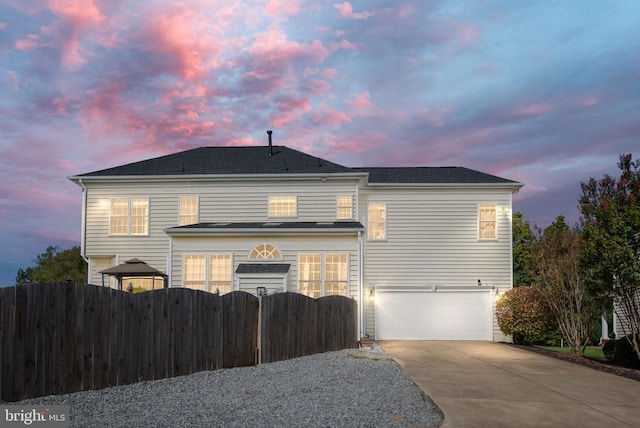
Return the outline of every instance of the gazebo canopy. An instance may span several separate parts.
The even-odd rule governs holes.
[[[155,279],[155,277],[162,277],[165,288],[168,275],[150,266],[140,259],[134,258],[126,261],[125,263],[99,271],[103,275],[110,275],[115,277],[118,281],[119,288],[122,289],[122,277],[149,277]],[[104,284],[104,278],[103,280],[103,286]]]
[[[140,259],[135,258],[125,261],[125,263],[100,271],[101,274],[106,274],[118,277],[123,277],[156,276],[167,277],[167,275],[156,269],[150,266]]]

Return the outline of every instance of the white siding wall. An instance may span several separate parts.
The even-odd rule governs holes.
[[[357,199],[357,179],[320,181],[314,180],[267,181],[261,180],[239,182],[205,181],[117,183],[95,182],[83,183],[87,186],[86,235],[85,253],[87,257],[111,257],[118,264],[136,256],[160,271],[167,272],[168,266],[170,241],[163,229],[178,225],[179,196],[197,196],[199,200],[199,222],[247,222],[275,220],[298,221],[336,221],[336,195],[352,195]],[[149,236],[109,236],[109,198],[127,198],[149,198]],[[298,202],[298,218],[268,219],[268,197],[276,195],[296,195]],[[97,271],[105,268],[91,270],[89,275],[92,282],[101,283],[101,278]]]
[[[266,260],[249,260],[248,255],[255,246],[262,243],[269,243],[276,246],[282,252],[283,260],[272,260],[273,263],[287,263],[291,265],[288,275],[288,287],[286,291],[298,292],[298,254],[303,253],[341,253],[348,254],[349,270],[349,297],[358,298],[358,242],[356,233],[351,235],[317,236],[319,235],[299,236],[229,236],[207,237],[175,237],[173,244],[174,251],[172,263],[172,270],[171,287],[182,287],[182,258],[183,254],[204,253],[221,253],[232,254],[234,272],[240,263],[266,263]]]
[[[507,190],[456,189],[452,188],[429,189],[369,188],[360,192],[360,218],[366,228],[367,202],[387,203],[387,241],[365,241],[364,286],[366,295],[370,288],[379,286],[476,285],[479,278],[483,285],[491,285],[502,291],[512,288],[511,245],[511,192]],[[478,203],[497,203],[498,239],[494,241],[478,241]],[[375,329],[373,300],[366,299],[365,314],[365,332],[373,336]],[[503,337],[494,318],[494,336],[498,341]]]

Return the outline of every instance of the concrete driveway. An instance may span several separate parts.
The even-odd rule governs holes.
[[[445,416],[442,428],[476,427],[640,427],[640,382],[635,381],[502,344],[489,342],[409,341],[379,341],[382,348],[393,357],[413,380],[441,409]]]

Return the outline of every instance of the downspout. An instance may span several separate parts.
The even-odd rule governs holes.
[[[79,179],[78,182],[82,189],[82,207],[81,230],[81,256],[86,262],[88,267],[87,272],[87,284],[90,283],[91,271],[91,264],[85,253],[86,249],[86,225],[87,203],[87,187],[83,184],[82,179]]]
[[[171,288],[172,278],[172,271],[173,241],[173,237],[169,235],[169,254],[167,264],[168,262],[167,271],[168,276],[167,281],[168,281],[167,288]]]
[[[359,319],[359,326],[360,338],[364,338],[364,314],[365,310],[364,305],[364,277],[363,273],[364,269],[363,262],[364,264],[363,246],[362,231],[358,231],[358,262],[359,266],[358,271],[359,289],[360,287],[359,298],[359,306],[360,310]]]

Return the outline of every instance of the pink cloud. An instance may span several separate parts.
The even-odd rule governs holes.
[[[546,104],[529,104],[531,105],[524,106],[516,109],[514,112],[517,116],[531,117],[544,115],[554,111],[554,107],[550,105]]]
[[[598,104],[602,101],[599,98],[595,97],[588,97],[590,98],[585,98],[580,101],[580,105],[585,106],[593,106]]]
[[[370,93],[366,91],[362,93],[351,93],[351,99],[344,100],[345,105],[349,107],[351,116],[357,117],[361,117],[372,116],[375,114],[375,105],[371,102],[370,97]]]
[[[475,45],[478,40],[478,30],[476,24],[458,24],[455,25],[457,40],[466,45]]]
[[[7,27],[7,23],[5,22],[1,22],[0,20],[0,30],[5,28]]]
[[[347,123],[351,122],[351,118],[344,113],[332,107],[325,104],[320,105],[320,111],[314,111],[312,115],[314,122],[320,125],[326,125],[331,126],[335,128],[340,128],[343,123]]]
[[[265,15],[270,16],[280,16],[295,15],[299,13],[301,9],[301,0],[271,0],[265,7],[264,11]]]
[[[218,55],[221,50],[219,42],[211,32],[210,24],[198,12],[182,7],[177,7],[176,10],[170,10],[150,18],[148,23],[144,26],[139,36],[146,44],[146,48],[161,55],[163,60],[171,59],[166,71],[176,74],[188,81],[197,81],[207,77],[208,71],[218,65]]]
[[[374,12],[364,12],[354,13],[352,5],[348,1],[340,4],[334,4],[334,8],[336,8],[340,13],[341,17],[349,19],[360,20],[365,20],[374,15]]]
[[[319,96],[326,93],[331,89],[331,85],[326,82],[322,80],[314,79],[309,79],[307,85],[309,92],[314,95]]]

